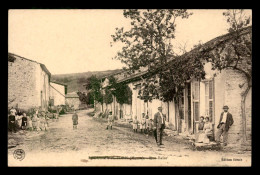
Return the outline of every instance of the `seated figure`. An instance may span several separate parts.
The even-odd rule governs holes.
[[[201,115],[200,120],[198,123],[198,133],[196,133],[195,137],[195,141],[199,143],[199,142],[203,142],[204,137],[204,133],[203,130],[205,122],[204,121],[204,117],[202,116]]]
[[[199,143],[208,143],[212,140],[213,136],[213,129],[212,124],[213,123],[209,122],[209,117],[205,117],[205,122],[203,126],[203,130],[201,130],[202,126],[202,121],[201,122],[201,127],[199,124],[199,133],[197,133],[197,135],[195,141]],[[201,119],[202,120],[202,116]]]
[[[203,130],[207,138],[209,138],[211,141],[213,137],[213,129],[212,124],[213,123],[209,122],[209,117],[206,117],[205,120],[205,122]]]

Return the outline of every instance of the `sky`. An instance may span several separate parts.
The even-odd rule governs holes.
[[[129,20],[123,17],[123,10],[105,10],[100,10],[9,10],[8,17],[8,52],[45,64],[48,70],[53,74],[80,73],[80,72],[97,71],[120,69],[124,66],[119,60],[112,59],[121,48],[118,43],[112,47],[109,45],[112,40],[111,35],[115,33],[115,27],[122,27],[129,29],[130,25]],[[228,26],[226,20],[222,14],[224,10],[191,10],[187,10],[194,13],[187,19],[177,20],[176,35],[174,42],[177,46],[186,44],[186,49],[190,50],[194,44],[201,42],[204,43],[216,37],[227,33]]]

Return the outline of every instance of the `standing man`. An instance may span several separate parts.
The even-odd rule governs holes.
[[[158,111],[154,116],[154,131],[155,129],[157,133],[157,137],[156,141],[158,146],[163,145],[162,142],[163,129],[165,128],[165,123],[166,117],[163,113],[162,115],[162,107],[158,107]]]
[[[220,143],[220,138],[222,134],[223,137],[223,145],[225,146],[227,145],[228,131],[230,127],[233,123],[234,122],[233,119],[232,114],[228,112],[229,107],[225,105],[223,108],[224,112],[221,113],[219,122],[218,127],[217,125],[218,130],[216,134],[216,142],[219,143]]]

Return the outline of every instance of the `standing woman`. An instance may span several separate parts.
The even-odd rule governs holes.
[[[205,134],[205,138],[207,143],[209,141],[207,139],[211,137],[213,137],[213,129],[212,124],[213,123],[209,122],[209,117],[205,117],[205,122],[203,130],[204,130]]]

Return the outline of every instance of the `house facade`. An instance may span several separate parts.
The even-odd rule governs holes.
[[[60,83],[54,82],[50,82],[50,102],[51,106],[64,105],[65,105],[65,98],[67,87],[68,86]]]
[[[220,116],[223,111],[223,105],[229,105],[229,112],[233,115],[234,123],[229,131],[228,143],[233,144],[237,144],[242,141],[243,127],[241,104],[241,95],[245,90],[247,82],[245,75],[238,71],[231,68],[220,71],[212,70],[212,66],[210,62],[205,62],[204,69],[206,74],[205,79],[199,81],[195,79],[191,79],[186,82],[181,101],[177,107],[173,99],[171,102],[165,102],[155,99],[150,102],[145,102],[138,97],[138,93],[142,86],[143,79],[142,77],[147,73],[147,69],[140,70],[134,74],[129,75],[127,72],[123,72],[113,75],[117,80],[118,83],[125,83],[132,89],[132,104],[126,106],[118,104],[114,98],[112,104],[103,104],[103,107],[98,108],[101,110],[108,109],[118,118],[122,117],[128,119],[133,118],[135,115],[140,120],[143,113],[148,114],[149,118],[152,118],[157,111],[158,106],[163,106],[163,113],[166,114],[166,123],[167,127],[175,130],[179,128],[179,133],[194,134],[198,131],[198,123],[200,116],[209,117],[214,129],[214,134],[216,134],[217,126],[219,122]],[[251,142],[251,114],[252,102],[251,104],[252,93],[250,89],[246,98],[245,106],[246,120],[246,129],[247,141]],[[229,42],[229,34],[228,34],[216,38],[204,44],[206,46],[212,45],[214,48],[218,42]],[[242,35],[246,36],[251,34],[251,29],[250,27],[243,31]],[[108,79],[104,78],[102,82],[105,87],[108,83]],[[178,109],[180,117],[179,115],[180,123],[177,117],[176,112]],[[125,111],[122,116],[121,111]]]
[[[74,106],[74,109],[79,109],[80,104],[81,104],[78,94],[75,92],[70,92],[72,93],[67,93],[65,96],[65,103],[70,106]]]
[[[48,108],[50,92],[50,83],[49,85],[51,74],[48,70],[45,65],[29,59],[10,53],[8,53],[8,108],[15,107],[26,110],[33,107],[40,107],[44,109]]]

